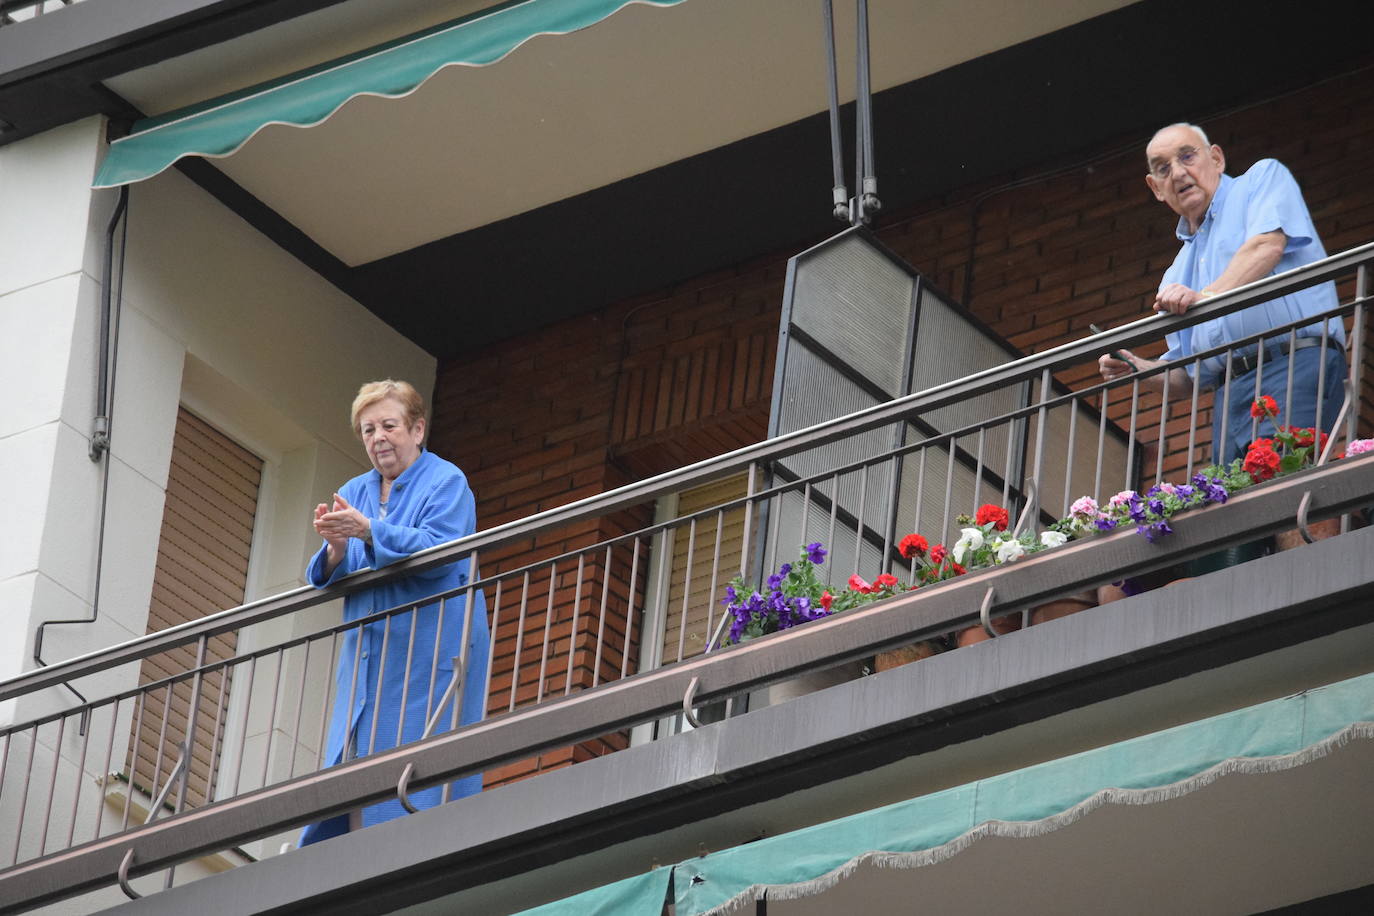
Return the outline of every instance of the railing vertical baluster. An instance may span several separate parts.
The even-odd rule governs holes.
[[[599,606],[597,636],[594,657],[592,677],[592,687],[596,687],[600,683],[601,669],[605,644],[605,636],[609,607],[609,589],[613,559],[612,545],[608,544],[601,572],[603,587]],[[629,618],[627,614],[626,627],[628,637]]]
[[[516,697],[521,671],[521,659],[530,585],[530,573],[527,569],[523,576],[519,613],[518,615],[513,660],[512,680],[508,711],[513,711],[516,707]]]
[[[922,446],[919,451],[916,493],[911,532],[920,532],[924,495],[924,484],[926,461],[929,449]],[[914,584],[918,564],[914,558],[910,565],[908,584]]]
[[[947,442],[947,465],[945,477],[945,486],[941,532],[942,540],[950,530],[952,499],[952,493],[954,476],[956,441],[952,436]],[[1008,474],[1006,480],[1010,480],[1010,470],[1008,467]],[[1009,452],[1008,462],[1010,462],[1010,450]],[[1004,503],[1006,492],[1004,488]]]
[[[327,678],[322,702],[320,727],[318,741],[316,770],[324,767],[324,756],[327,750],[328,729],[332,716],[332,711],[339,698],[330,696],[337,690],[337,678],[335,674],[343,631],[336,631],[331,638],[330,662],[325,674]],[[227,682],[229,669],[226,665],[225,676]]]
[[[715,632],[714,609],[716,605],[716,595],[718,594],[720,558],[724,533],[724,511],[719,509],[716,513],[716,528],[711,570],[707,595],[705,633],[708,641]],[[805,517],[809,517],[809,510],[810,484],[806,489],[808,500],[804,504]],[[703,651],[709,651],[709,644],[703,644]]]
[[[859,573],[862,559],[862,553],[865,528],[865,512],[867,505],[867,495],[869,476],[869,465],[865,464],[859,471],[860,477],[858,508],[855,527],[855,549],[853,574]]]
[[[447,599],[439,599],[435,628],[435,637],[431,651],[431,656],[429,674],[427,685],[425,723],[429,722],[434,712],[434,694],[437,683],[441,640],[440,635],[443,631],[444,621],[447,605]]]
[[[1130,418],[1128,437],[1128,443],[1125,468],[1123,470],[1123,478],[1122,490],[1135,489],[1136,481],[1132,479],[1134,463],[1140,399],[1140,382],[1138,378],[1132,380],[1131,393]]]
[[[770,523],[770,528],[767,547],[764,559],[764,569],[770,571],[776,569],[779,564],[779,541],[782,524],[783,496],[781,492],[770,499],[772,506],[769,513]]]
[[[1213,444],[1213,459],[1218,465],[1226,462],[1230,450],[1227,445],[1229,430],[1229,412],[1226,408],[1227,399],[1224,395],[1233,381],[1233,350],[1227,349],[1225,359],[1222,380],[1224,384],[1213,388],[1213,410],[1214,416],[1220,411],[1220,425],[1219,432]]]
[[[975,507],[982,504],[981,495],[982,481],[984,470],[984,453],[987,427],[981,424],[978,429],[977,450],[977,456],[975,468],[973,492],[971,503]],[[921,455],[924,459],[924,449]]]
[[[1288,341],[1288,359],[1284,410],[1283,414],[1289,424],[1293,424],[1292,413],[1292,403],[1297,351],[1294,346],[1297,340],[1297,328],[1289,330]],[[1319,377],[1324,366],[1325,347],[1320,350],[1319,356],[1323,358],[1319,362]],[[1260,343],[1263,348],[1264,341]],[[1252,436],[1252,441],[1256,437]]]
[[[1165,455],[1168,449],[1167,424],[1169,417],[1171,371],[1167,371],[1162,374],[1163,383],[1159,408],[1159,420],[1156,453],[1156,467],[1154,484],[1157,485],[1163,482]]]
[[[1047,403],[1051,393],[1052,383],[1052,376],[1049,368],[1044,368],[1040,378],[1040,402],[1037,412],[1037,426],[1036,441],[1031,478],[1031,485],[1026,499],[1024,513],[1033,525],[1034,514],[1038,512],[1041,500],[1040,483],[1043,473],[1043,458],[1048,416]]]
[[[1195,358],[1193,365],[1189,422],[1188,451],[1187,455],[1186,478],[1190,481],[1194,473],[1194,463],[1196,451],[1196,443],[1199,420],[1199,404],[1201,384],[1201,360]]]
[[[237,795],[241,791],[243,774],[246,761],[246,748],[253,703],[253,692],[256,676],[256,668],[257,656],[253,654],[249,659],[247,678],[247,684],[244,689],[245,701],[243,705],[244,710],[242,727],[240,731],[239,742],[234,778],[234,790],[232,795]],[[347,738],[342,756],[347,757]],[[353,699],[350,695],[350,707]]]
[[[157,797],[161,788],[161,777],[163,757],[165,753],[167,732],[174,698],[174,686],[172,682],[168,682],[165,687],[165,694],[164,705],[155,754],[155,763],[152,781],[148,789],[151,801]]]
[[[414,656],[415,635],[418,628],[419,607],[412,612],[412,619],[408,632],[400,702],[400,710],[394,742],[394,746],[400,746],[403,742],[404,729],[408,705],[410,682]],[[439,634],[436,629],[435,644],[439,642]]]
[[[82,747],[74,777],[72,806],[69,816],[69,827],[66,838],[64,848],[71,847],[84,779],[84,772],[91,731],[90,724],[94,722],[93,704],[86,704],[82,709],[81,716],[86,719],[87,727],[82,734]],[[0,779],[0,785],[4,785],[1,777]]]
[[[121,820],[120,831],[127,829],[132,801],[134,782],[138,758],[138,749],[143,726],[143,715],[146,707],[147,689],[141,689],[137,695],[130,748],[126,789],[126,797]]]
[[[640,555],[641,551],[641,540],[637,535],[633,542],[631,573],[628,592],[626,622],[623,642],[620,675],[622,679],[628,675],[631,639],[634,622],[634,608]]]
[[[216,704],[216,710],[211,741],[206,787],[206,803],[215,800],[218,779],[221,726],[228,686],[229,667],[227,662],[220,665],[220,681]],[[304,689],[302,685],[302,703],[304,695]]]
[[[1359,266],[1356,273],[1356,301],[1354,306],[1349,356],[1347,399],[1350,405],[1346,421],[1346,444],[1358,438],[1359,407],[1363,399],[1362,384],[1363,365],[1366,340],[1366,320],[1364,304],[1369,294],[1368,278],[1369,268],[1367,263]],[[1342,534],[1350,529],[1350,515],[1342,515],[1341,526]],[[1340,430],[1333,427],[1332,436],[1340,435]]]
[[[1058,514],[1062,517],[1067,516],[1073,500],[1073,477],[1076,442],[1076,428],[1080,405],[1080,399],[1076,394],[1068,403],[1067,407],[1069,411],[1069,427],[1067,439],[1067,457],[1064,481],[1064,492],[1061,510]]]
[[[889,460],[891,467],[889,472],[890,476],[887,491],[887,507],[883,514],[883,525],[884,539],[882,559],[880,566],[881,572],[890,573],[891,556],[896,538],[896,528],[900,490],[900,477],[901,461],[898,455],[893,455]]]
[[[497,638],[502,591],[502,580],[497,578],[495,586],[492,615],[489,630],[487,658],[487,676],[485,680],[481,707],[484,718],[488,713],[490,708],[491,692],[495,667],[495,657],[497,646]]]
[[[301,729],[305,702],[307,678],[310,661],[311,649],[314,643],[312,638],[301,645],[300,675],[296,687],[296,713],[290,736],[291,750],[286,771],[286,779],[295,776],[298,751],[302,741]],[[213,777],[214,763],[213,750],[210,759],[210,770],[207,776],[207,798]],[[212,734],[212,747],[218,736]],[[216,715],[216,726],[219,719]]]
[[[1319,348],[1318,376],[1315,406],[1314,425],[1319,431],[1323,430],[1326,424],[1323,408],[1324,392],[1326,380],[1326,358],[1330,344],[1328,322],[1323,322]],[[1359,399],[1357,392],[1351,401],[1351,410],[1358,414]],[[1316,438],[1317,442],[1315,447],[1317,455],[1322,451],[1320,443],[1321,439],[1319,433]],[[1332,426],[1332,434],[1338,436],[1341,432]]]
[[[1105,450],[1105,435],[1110,404],[1110,388],[1105,384],[1101,390],[1095,471],[1092,498],[1100,503],[1105,497],[1102,489],[1104,468],[1106,459]]]
[[[38,846],[38,857],[46,854],[46,842],[51,823],[52,811],[54,804],[57,775],[61,765],[61,755],[62,743],[65,732],[66,715],[57,719],[57,734],[53,747],[52,759],[53,763],[48,788],[48,798],[44,813]]]
[[[585,552],[579,552],[577,572],[575,584],[569,640],[568,661],[565,679],[564,695],[569,695],[572,690],[574,661],[576,653],[580,602],[585,572]]]
[[[29,741],[29,748],[23,776],[23,785],[20,791],[20,805],[18,815],[16,819],[16,826],[14,850],[10,863],[11,867],[17,863],[22,840],[25,815],[27,809],[28,793],[35,750],[38,743],[38,728],[34,725]]]
[[[553,620],[555,612],[555,599],[557,588],[557,561],[552,561],[549,568],[548,587],[543,638],[541,650],[536,700],[536,705],[543,701],[550,650],[550,640]]]
[[[105,809],[104,798],[107,786],[110,778],[115,734],[118,729],[118,712],[121,700],[117,697],[112,706],[106,757],[97,782],[98,789],[97,798],[97,813],[94,831],[92,839],[98,839],[103,825],[103,818]],[[0,776],[3,776],[3,767],[0,767]]]
[[[276,654],[276,669],[272,689],[272,697],[264,743],[262,768],[259,786],[266,786],[275,727],[276,717],[280,693],[282,670],[284,666],[284,651],[279,648]]]
[[[1015,430],[1019,421],[1007,420],[1007,431],[1006,454],[1004,465],[1001,505],[1005,507],[1010,504],[1011,484],[1013,477],[1013,465],[1016,452]],[[948,480],[952,485],[954,446],[953,437],[950,443],[950,465]],[[949,511],[947,502],[946,507],[946,531],[948,527],[948,517]]]
[[[690,604],[692,578],[691,573],[695,557],[695,545],[697,524],[696,517],[689,519],[688,530],[688,543],[683,572],[683,594],[682,598],[676,661],[682,661],[685,651],[685,642]]]
[[[838,473],[831,476],[831,502],[826,543],[833,552],[835,544],[840,487],[840,477]],[[838,555],[833,555],[832,562],[828,565],[826,581],[828,585],[833,584],[833,573],[838,561]]]
[[[195,661],[195,673],[192,679],[192,690],[188,709],[184,743],[185,753],[184,765],[180,772],[177,798],[173,808],[173,813],[179,813],[183,810],[193,763],[200,699],[203,681],[203,669],[208,648],[209,635],[203,634],[198,638]],[[174,865],[168,869],[164,884],[164,889],[172,886],[176,869]]]

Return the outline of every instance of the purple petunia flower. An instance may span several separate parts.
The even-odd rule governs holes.
[[[823,564],[827,553],[820,542],[814,542],[805,546],[808,559],[812,564],[819,565]]]
[[[1117,521],[1113,518],[1104,516],[1098,518],[1095,523],[1096,527],[1100,530],[1105,531],[1109,531],[1117,527]]]

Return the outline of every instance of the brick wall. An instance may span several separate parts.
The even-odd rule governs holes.
[[[432,447],[467,470],[476,494],[483,529],[759,440],[765,432],[787,252],[777,252],[507,341],[442,366],[436,388]],[[1156,125],[1142,125],[1138,135],[1112,139],[1080,156],[1005,175],[883,217],[877,232],[883,241],[1019,348],[1032,353],[1087,335],[1089,321],[1111,327],[1145,316],[1160,276],[1177,249],[1172,215],[1152,197],[1144,182],[1143,144]],[[1329,252],[1374,240],[1374,108],[1374,69],[1220,115],[1189,111],[1224,149],[1233,175],[1266,155],[1283,160],[1299,179]],[[550,646],[544,644],[549,583],[534,583],[522,633],[517,705],[538,694],[538,668],[527,668],[526,657],[549,654],[544,691],[563,691],[571,656],[574,688],[589,685],[597,617],[582,612],[572,627],[574,596],[564,574],[554,586]],[[484,574],[507,569],[634,530],[652,520],[646,505],[611,518],[509,546],[483,557]],[[509,708],[517,625],[507,607],[498,619],[493,712]],[[610,571],[618,602],[610,627],[633,655],[637,638],[629,609],[642,603],[623,572]],[[1186,462],[1187,422],[1174,419],[1166,429],[1164,476],[1173,477]],[[623,745],[618,735],[546,756],[543,765],[558,765]],[[1374,352],[1366,351],[1363,434],[1374,431]],[[1156,413],[1141,426],[1145,467],[1154,468],[1159,443]],[[1060,379],[1074,388],[1097,382],[1095,364],[1064,371]],[[509,767],[493,780],[534,772],[539,761]],[[598,594],[606,571],[589,567],[583,579]],[[1130,407],[1128,398],[1108,411],[1116,420]],[[1194,459],[1204,460],[1206,436]]]

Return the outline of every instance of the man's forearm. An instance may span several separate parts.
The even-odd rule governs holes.
[[[1207,292],[1222,293],[1270,275],[1281,259],[1287,240],[1282,231],[1277,230],[1249,237],[1236,252],[1221,275],[1206,287]]]
[[[1192,379],[1183,368],[1175,367],[1164,373],[1152,375],[1142,380],[1141,384],[1146,390],[1161,394],[1164,389],[1164,379],[1168,377],[1170,398],[1191,397],[1193,386]],[[1145,371],[1157,368],[1165,364],[1162,360],[1145,359],[1132,354],[1132,361],[1139,370]]]

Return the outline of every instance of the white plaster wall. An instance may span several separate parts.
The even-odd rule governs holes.
[[[428,395],[434,384],[435,361],[174,171],[131,189],[109,465],[92,463],[87,454],[94,410],[101,257],[105,228],[117,195],[88,189],[103,149],[103,124],[90,120],[0,148],[0,385],[17,392],[0,411],[0,479],[23,482],[11,489],[11,516],[24,522],[0,526],[0,680],[31,669],[34,629],[44,620],[89,618],[93,611],[98,512],[103,476],[110,475],[98,618],[90,624],[47,626],[42,648],[46,662],[62,661],[144,634],[177,408],[183,404],[265,459],[249,576],[249,601],[300,587],[304,562],[319,544],[309,525],[311,508],[367,465],[348,424],[348,407],[360,383],[387,376],[407,378]],[[52,794],[44,778],[17,783],[22,767],[6,770],[0,822],[15,823],[20,805],[29,821],[55,799],[47,850],[70,827],[70,799],[99,793],[97,779],[121,765],[132,704],[103,708],[90,732],[97,744],[117,731],[112,753],[67,729],[58,750],[56,735],[39,734],[35,750],[60,777]],[[328,688],[328,654],[314,651],[306,682],[298,689],[299,664],[289,664],[291,698],[306,725],[294,736],[294,718],[270,720],[260,708],[243,708],[234,762],[260,774],[267,735],[273,735],[270,779],[313,765]],[[240,633],[240,649],[262,646],[340,619],[336,603]],[[72,707],[73,696],[60,686],[0,706],[0,726]],[[136,664],[81,679],[73,685],[94,700],[137,685]],[[93,827],[94,802],[83,801],[77,813],[77,835]],[[31,823],[19,834],[32,852],[40,826]]]

